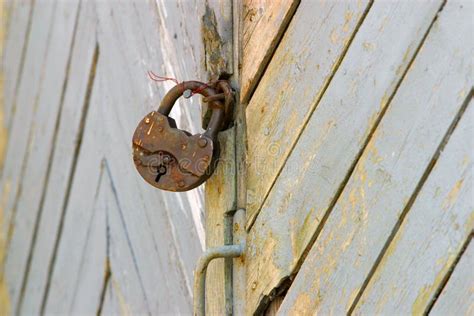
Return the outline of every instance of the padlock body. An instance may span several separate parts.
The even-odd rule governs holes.
[[[215,167],[219,151],[217,144],[210,138],[205,135],[199,134],[193,135],[177,128],[174,119],[158,112],[153,111],[143,118],[138,125],[133,136],[133,159],[137,170],[144,180],[153,186],[163,190],[179,192],[190,190],[200,185],[210,177]]]

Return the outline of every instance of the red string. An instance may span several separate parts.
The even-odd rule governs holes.
[[[181,84],[177,79],[169,77],[160,76],[156,74],[152,71],[147,71],[148,75],[150,79],[156,82],[173,81],[176,85],[180,85]],[[221,80],[217,80],[217,81],[205,83],[199,87],[193,90],[191,90],[191,96],[192,96],[199,93],[215,84],[219,82]],[[184,92],[183,90],[182,93]]]

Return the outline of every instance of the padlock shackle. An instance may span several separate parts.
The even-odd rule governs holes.
[[[171,89],[164,97],[158,109],[158,112],[164,115],[168,116],[178,98],[180,98],[186,90],[190,90],[203,96],[206,97],[212,96],[218,94],[215,90],[204,83],[197,81],[185,81],[180,83]],[[218,132],[221,128],[224,122],[225,115],[224,110],[224,105],[218,100],[210,102],[212,103],[212,115],[207,129],[204,134],[214,140],[215,140]]]

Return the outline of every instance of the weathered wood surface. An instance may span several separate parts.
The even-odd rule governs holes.
[[[41,77],[43,73],[44,65],[48,44],[49,33],[53,20],[55,5],[54,3],[47,3],[43,4],[35,2],[34,12],[31,23],[31,33],[28,39],[27,47],[35,47],[35,49],[29,49],[25,54],[25,58],[22,75],[19,80],[18,93],[16,100],[17,107],[11,124],[1,180],[2,192],[1,208],[3,212],[3,227],[1,231],[7,241],[7,248],[11,232],[12,232],[11,225],[15,210],[17,197],[20,192],[20,185],[24,172],[23,168],[25,159],[27,155],[30,138],[30,128],[32,124],[32,120],[36,107],[36,100],[41,89],[42,82]],[[9,76],[8,72],[4,76]]]
[[[2,232],[7,238],[8,224],[15,218],[11,230],[13,238],[7,256],[6,275],[11,311],[32,314],[47,313],[154,313],[190,314],[194,265],[204,246],[203,209],[203,189],[178,194],[160,192],[148,186],[136,173],[130,155],[133,130],[141,117],[156,107],[167,89],[173,86],[168,82],[158,85],[147,78],[148,70],[180,80],[205,79],[205,74],[200,66],[202,45],[200,20],[188,18],[204,14],[204,3],[197,1],[159,1],[109,2],[95,1],[67,2],[49,2],[35,1],[31,21],[31,33],[23,50],[25,57],[23,69],[19,76],[16,113],[11,119],[10,140],[2,176],[4,221]],[[193,132],[199,131],[199,105],[196,98],[178,104],[172,113],[179,126]],[[61,10],[76,11],[70,24],[71,16],[62,14]],[[21,64],[21,52],[12,60]],[[15,70],[7,70],[5,76],[10,78]]]
[[[242,103],[247,103],[273,53],[281,38],[298,5],[301,0],[245,0],[243,4],[243,17],[242,52],[241,97]]]
[[[378,257],[384,253],[385,245],[391,241],[391,234],[403,218],[416,195],[419,188],[425,180],[450,134],[450,130],[465,107],[472,85],[472,45],[466,45],[463,36],[470,28],[469,10],[464,10],[457,2],[448,2],[439,15],[380,124],[373,135],[348,182],[288,292],[280,311],[284,313],[292,311],[296,313],[343,313],[350,310],[378,262]],[[307,202],[316,205],[312,200]]]
[[[354,311],[356,315],[401,313],[419,315],[426,313],[429,305],[455,261],[474,228],[474,211],[472,202],[474,154],[472,150],[472,142],[474,111],[474,102],[472,101],[454,132],[410,210],[387,249],[363,293]],[[465,276],[472,279],[472,271]],[[470,304],[467,300],[464,305]]]
[[[33,115],[29,130],[29,136],[27,153],[23,159],[19,184],[19,189],[14,206],[13,231],[5,266],[6,281],[10,284],[10,297],[13,313],[17,313],[23,289],[31,247],[34,242],[37,221],[46,186],[50,166],[51,154],[54,149],[57,130],[57,121],[63,99],[63,84],[57,84],[65,82],[68,70],[70,53],[73,41],[79,1],[65,1],[55,4],[54,17],[49,35],[46,56],[43,66],[44,70],[40,80],[41,87],[35,100],[32,109]],[[16,135],[12,135],[10,141],[14,143]],[[15,117],[20,125],[21,118]]]
[[[68,77],[68,81],[64,94],[64,99],[61,110],[54,149],[52,155],[48,181],[45,186],[44,199],[40,208],[36,240],[33,246],[22,306],[22,312],[32,314],[40,310],[49,274],[54,258],[63,211],[68,202],[71,185],[71,180],[74,176],[77,164],[78,156],[82,141],[84,126],[89,108],[91,91],[99,52],[96,35],[96,20],[93,3],[89,2],[80,4],[76,34],[72,49]]]
[[[367,140],[387,106],[441,4],[440,1],[427,3],[389,2],[375,3],[371,8],[338,69],[273,187],[254,225],[249,233],[248,282],[248,308],[254,308],[276,293],[272,292],[294,274],[311,244],[323,225],[328,214]]]
[[[205,195],[205,211],[206,248],[219,247],[229,242],[226,239],[225,220],[233,219],[227,215],[236,208],[235,201],[236,186],[235,177],[235,127],[230,129],[219,134],[218,137],[220,145],[220,161],[212,177],[206,182]],[[210,315],[229,315],[228,310],[232,311],[232,306],[226,306],[230,293],[226,292],[226,278],[225,263],[225,259],[215,259],[210,263],[207,271],[206,296],[206,312]],[[232,230],[232,223],[230,227]]]
[[[467,248],[455,268],[446,285],[439,296],[430,312],[430,315],[446,315],[450,314],[457,315],[472,315],[474,312],[474,275],[473,271],[474,259],[474,245],[472,242],[472,236]]]
[[[247,107],[248,157],[247,203],[248,227],[252,224],[261,206],[298,138],[299,135],[324,92],[327,85],[331,80],[334,70],[340,63],[355,31],[369,5],[368,1],[345,1],[323,2],[302,0],[298,8]]]

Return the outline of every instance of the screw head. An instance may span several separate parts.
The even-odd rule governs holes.
[[[206,147],[208,142],[206,138],[200,138],[198,141],[198,143],[199,147],[203,148]]]
[[[148,117],[145,119],[145,123],[148,124],[150,123],[150,119]]]
[[[164,164],[168,164],[170,161],[171,160],[169,156],[164,156],[163,158],[163,162]]]
[[[178,187],[179,187],[181,188],[185,186],[185,182],[182,180],[178,182]]]
[[[189,89],[185,90],[183,93],[183,97],[188,98],[190,98],[192,95],[192,91]]]

